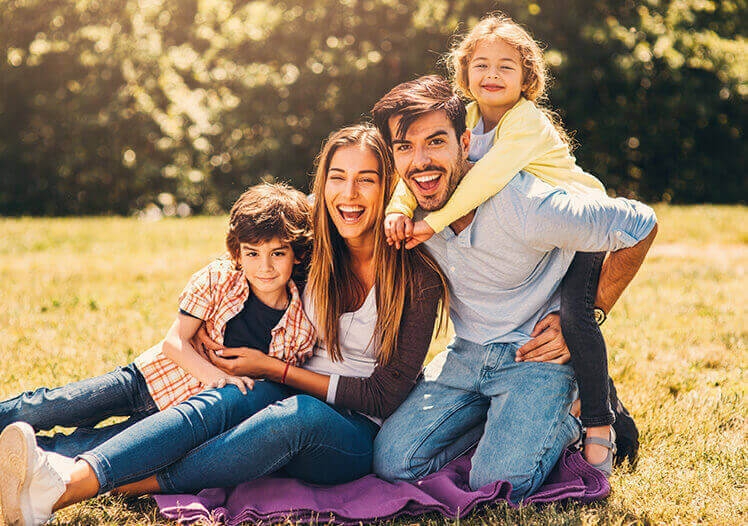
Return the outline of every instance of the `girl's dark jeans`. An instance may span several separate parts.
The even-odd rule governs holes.
[[[609,399],[610,395],[606,348],[603,336],[594,316],[594,309],[601,267],[606,253],[577,252],[566,275],[561,284],[561,309],[560,314],[562,331],[571,355],[571,363],[576,375],[581,401],[581,422],[586,427],[610,425],[615,421],[615,415]]]

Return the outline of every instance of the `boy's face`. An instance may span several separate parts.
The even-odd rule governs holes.
[[[468,65],[468,87],[479,104],[491,107],[511,107],[520,99],[523,84],[521,61],[520,55],[517,49],[500,39],[486,39],[478,42]]]
[[[389,125],[393,139],[392,143],[395,168],[398,174],[415,196],[419,206],[426,211],[438,210],[447,202],[467,170],[466,161],[469,149],[470,133],[467,129],[461,138],[456,137],[455,130],[445,111],[434,111],[424,115],[413,122],[408,128],[404,137],[398,137],[397,133],[400,116],[395,115],[390,118]]]
[[[239,260],[242,270],[252,289],[256,293],[270,294],[285,290],[286,286],[292,275],[294,264],[298,263],[290,244],[279,239],[275,238],[266,242],[254,243],[240,243],[240,251]]]

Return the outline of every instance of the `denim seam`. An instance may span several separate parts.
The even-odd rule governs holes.
[[[481,395],[476,394],[467,401],[459,406],[453,408],[451,412],[444,414],[442,418],[435,422],[424,436],[414,444],[406,454],[407,471],[411,478],[418,478],[412,469],[413,457],[418,449],[423,446],[423,445],[433,433],[459,410],[480,399]]]

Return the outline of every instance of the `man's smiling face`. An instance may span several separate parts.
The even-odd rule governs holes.
[[[459,139],[456,135],[454,128],[445,111],[440,110],[427,113],[413,122],[402,138],[398,134],[399,115],[394,115],[389,120],[395,166],[397,172],[413,193],[422,209],[429,211],[440,209],[449,199],[467,170],[467,157],[471,132],[467,131]]]

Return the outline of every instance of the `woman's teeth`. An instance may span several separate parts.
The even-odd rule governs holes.
[[[365,208],[361,206],[345,206],[341,205],[337,207],[337,208],[341,217],[345,223],[354,223],[358,221],[364,212]]]

